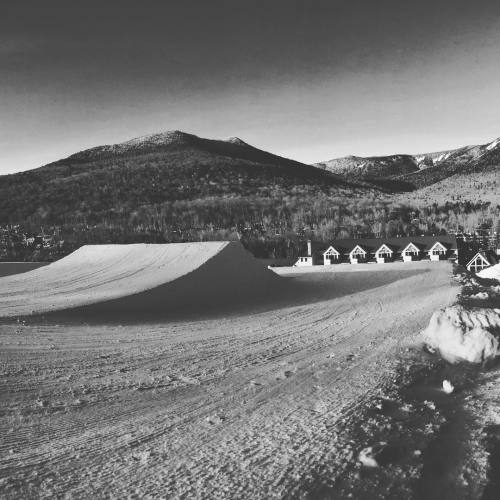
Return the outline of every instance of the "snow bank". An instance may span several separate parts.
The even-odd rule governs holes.
[[[247,252],[239,242],[195,242],[191,243],[112,245],[91,245],[83,247],[57,262],[30,272],[0,278],[0,317],[14,317],[74,310],[84,308],[86,313],[139,314],[153,312],[169,312],[188,309],[194,312],[221,305],[230,309],[233,304],[243,303],[256,296],[261,296],[280,278],[267,269]]]
[[[497,264],[493,266],[485,269],[476,274],[480,277],[483,278],[499,280],[500,282],[500,264]]]
[[[434,349],[439,351],[442,357],[452,363],[463,361],[478,363],[495,358],[498,352],[499,343],[497,339],[500,333],[500,309],[475,308],[467,309],[461,306],[452,306],[437,311],[433,314],[427,328],[422,332],[426,343]]]

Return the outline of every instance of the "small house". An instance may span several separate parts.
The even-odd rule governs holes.
[[[498,259],[494,252],[490,252],[478,251],[473,257],[466,265],[467,270],[474,273],[477,273],[486,268],[498,263]]]
[[[393,257],[393,251],[387,244],[383,243],[376,251],[375,254],[375,258],[377,263],[383,263],[391,261]]]
[[[331,264],[339,263],[341,259],[341,255],[339,251],[332,246],[331,246],[324,252],[323,253],[323,261],[324,265],[333,265]]]
[[[358,244],[350,251],[349,255],[349,259],[351,264],[355,264],[368,261],[367,260],[368,254],[366,250]]]
[[[448,250],[440,241],[436,241],[429,250],[428,253],[431,261],[436,261],[443,260],[446,258]]]
[[[418,260],[420,253],[420,248],[412,242],[411,242],[405,247],[404,247],[401,253],[403,261],[404,262],[409,262],[413,261]]]
[[[295,267],[299,267],[312,266],[314,265],[312,250],[312,244],[311,240],[307,240],[307,255],[299,256],[298,259],[294,265]]]
[[[313,266],[313,260],[312,256],[300,256],[294,265],[295,267],[312,266]]]

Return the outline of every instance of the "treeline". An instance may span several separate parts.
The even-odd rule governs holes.
[[[217,197],[186,201],[180,200],[140,206],[134,210],[117,211],[100,218],[94,214],[66,217],[64,224],[57,224],[57,233],[61,243],[59,252],[67,253],[85,244],[150,242],[155,243],[218,240],[240,240],[256,257],[275,259],[294,259],[303,249],[303,242],[309,238],[325,242],[339,238],[408,236],[483,231],[500,233],[500,207],[489,203],[449,202],[442,205],[434,204],[427,207],[415,207],[380,198],[354,198],[346,202],[346,197],[336,197],[316,192],[312,197],[303,192],[294,196],[270,197],[239,197],[223,198]],[[50,218],[39,212],[21,225],[26,233],[36,233],[51,223]]]

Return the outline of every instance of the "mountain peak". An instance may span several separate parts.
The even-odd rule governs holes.
[[[249,146],[248,144],[241,139],[235,136],[227,139],[226,142],[242,146]]]
[[[197,138],[197,136],[178,130],[174,130],[172,131],[168,131],[141,136],[118,144],[118,146],[139,146],[146,145],[151,146],[174,145],[178,144],[183,145],[190,143]]]
[[[87,160],[102,156],[130,154],[130,153],[154,151],[159,148],[166,147],[178,147],[194,145],[201,139],[195,135],[177,130],[173,130],[141,136],[120,143],[95,147],[75,154],[69,157],[73,160]]]
[[[490,151],[492,150],[500,147],[500,138],[498,138],[496,139],[487,145],[486,146],[486,150]]]

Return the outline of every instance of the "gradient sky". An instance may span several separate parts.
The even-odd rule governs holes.
[[[4,0],[0,12],[0,174],[33,168],[92,146],[113,143],[154,132],[178,129],[215,139],[236,136],[260,148],[305,162],[316,162],[350,154],[365,155],[426,152],[490,141],[500,134],[500,2],[477,0],[224,0],[102,1]]]

